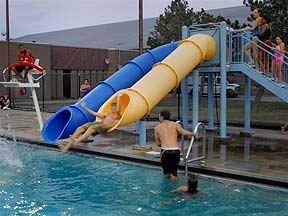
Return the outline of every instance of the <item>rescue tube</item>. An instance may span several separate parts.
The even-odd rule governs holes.
[[[45,72],[45,68],[42,68],[41,66],[33,64],[34,63],[28,62],[22,62],[24,63],[17,62],[19,63],[15,63],[13,64],[8,66],[9,71],[10,70],[14,67],[23,66],[29,66],[37,70],[37,71],[44,72]]]

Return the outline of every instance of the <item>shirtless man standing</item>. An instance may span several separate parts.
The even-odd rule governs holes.
[[[70,138],[69,142],[64,146],[63,144],[58,144],[58,147],[65,153],[70,148],[72,144],[76,145],[81,142],[88,138],[90,135],[97,136],[95,135],[105,133],[119,121],[121,117],[120,110],[120,99],[121,95],[119,93],[117,96],[117,102],[115,102],[111,103],[110,112],[108,113],[103,113],[95,112],[87,107],[85,103],[82,100],[81,103],[82,107],[89,113],[94,116],[99,118],[103,121],[98,122],[98,121],[89,122],[77,128],[76,130]],[[82,134],[80,137],[78,135]]]
[[[179,123],[174,122],[170,121],[170,113],[167,109],[160,112],[159,117],[160,124],[157,125],[154,130],[156,146],[157,144],[161,149],[161,154],[160,158],[162,165],[164,175],[168,176],[171,180],[175,180],[177,176],[178,165],[180,160],[180,152],[177,141],[177,134],[179,133],[185,136],[195,136],[198,134],[183,129]]]

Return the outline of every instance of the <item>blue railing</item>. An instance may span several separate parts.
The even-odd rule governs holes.
[[[258,56],[253,56],[253,52],[250,50],[252,56],[254,60],[255,66],[255,70],[259,72],[263,72],[267,71],[268,71],[268,75],[271,78],[272,74],[271,67],[272,63],[272,59],[277,59],[283,63],[282,68],[282,81],[287,84],[288,80],[288,51],[283,54],[283,60],[275,56],[273,51],[272,51],[270,46],[257,39],[256,43],[250,39],[252,38],[251,33],[247,32],[234,31],[229,33],[228,39],[229,43],[229,63],[231,64],[238,63],[242,63],[247,64],[248,60],[244,53],[244,45],[250,42],[256,49],[256,55]],[[268,47],[268,50],[264,49],[263,46]],[[276,44],[271,45],[274,47]],[[266,72],[266,76],[267,76],[267,72]]]

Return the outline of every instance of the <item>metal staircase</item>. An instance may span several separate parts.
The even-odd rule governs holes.
[[[288,104],[288,84],[282,80],[282,87],[277,82],[272,80],[270,69],[271,67],[271,59],[275,58],[274,53],[268,51],[262,48],[261,44],[264,42],[258,40],[258,45],[250,40],[251,36],[246,32],[230,32],[230,39],[229,43],[231,48],[229,49],[230,53],[229,52],[230,60],[230,66],[227,72],[242,72],[263,87],[281,99]],[[249,42],[252,42],[258,48],[258,52],[262,52],[264,59],[262,62],[264,62],[264,68],[266,61],[269,65],[269,77],[266,77],[261,70],[261,66],[258,70],[253,66],[247,64],[244,53],[243,49],[244,45]],[[284,57],[283,64],[283,68],[288,67],[288,61],[287,52],[285,52]],[[254,57],[255,64],[256,61]]]

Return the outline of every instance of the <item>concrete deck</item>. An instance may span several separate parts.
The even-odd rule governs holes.
[[[197,162],[189,164],[189,170],[202,173],[246,180],[288,188],[288,135],[284,135],[275,130],[254,129],[250,137],[243,137],[239,135],[243,129],[238,127],[227,127],[229,139],[221,139],[213,133],[208,136],[206,141],[205,156],[205,163],[201,163]],[[71,151],[77,151],[109,157],[159,165],[159,153],[160,149],[154,145],[153,129],[158,122],[147,122],[147,143],[145,148],[139,148],[138,143],[138,136],[135,132],[135,125],[130,125],[116,130],[106,135],[99,135],[95,137],[90,137],[88,142],[79,144],[79,146],[71,148]],[[0,130],[0,136],[14,138],[36,144],[46,145],[42,138],[35,112],[16,110],[0,110],[1,125]],[[193,159],[202,155],[202,139],[196,141],[191,155]],[[53,114],[42,112],[44,122]],[[190,140],[184,140],[184,150],[188,147]],[[183,161],[179,167],[183,169]],[[54,145],[47,145],[51,147],[57,147]],[[67,140],[63,140],[60,142],[67,142]]]

